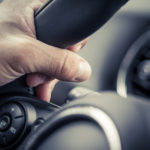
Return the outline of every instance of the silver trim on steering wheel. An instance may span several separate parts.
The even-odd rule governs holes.
[[[111,118],[104,112],[98,108],[91,106],[74,106],[74,107],[64,110],[60,115],[59,113],[59,118],[66,118],[64,117],[72,115],[72,118],[75,115],[80,115],[84,116],[89,117],[93,120],[100,126],[104,133],[106,137],[109,144],[110,150],[122,150],[121,142],[118,130],[117,130],[116,126]]]

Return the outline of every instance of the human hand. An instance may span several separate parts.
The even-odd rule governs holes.
[[[36,37],[34,23],[34,12],[43,5],[46,0],[12,0],[4,0],[0,5],[0,71],[0,86],[1,86],[14,80],[25,74],[29,74],[28,75],[26,82],[30,87],[36,87],[36,92],[38,97],[44,100],[48,101],[50,98],[50,94],[53,88],[58,80],[72,81],[76,82],[77,81],[82,81],[87,80],[91,73],[90,65],[82,58],[73,52],[76,52],[85,44],[87,40],[85,40],[69,48],[71,51],[66,50],[54,47],[43,43],[37,40]]]

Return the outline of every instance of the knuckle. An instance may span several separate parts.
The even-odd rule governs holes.
[[[60,73],[63,78],[63,79],[67,80],[71,80],[75,78],[75,77],[78,72],[78,62],[76,58],[76,55],[75,54],[70,52],[66,50],[65,50],[62,56],[63,56],[62,59],[63,57],[61,64],[60,62],[60,66],[59,66],[57,71]]]

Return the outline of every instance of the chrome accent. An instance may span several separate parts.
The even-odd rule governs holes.
[[[117,77],[117,93],[122,96],[125,97],[127,97],[127,85],[126,83],[128,71],[130,67],[130,66],[133,62],[137,55],[139,51],[143,49],[141,49],[150,39],[150,30],[146,32],[145,32],[139,39],[134,42],[134,43],[130,48],[126,54],[120,66]]]
[[[103,131],[106,137],[109,144],[110,150],[122,150],[121,142],[119,134],[115,124],[114,123],[110,117],[104,112],[98,108],[91,106],[75,106],[65,110],[59,114],[59,118],[63,118],[71,115],[73,117],[75,115],[80,115],[84,116],[89,117],[97,123]]]
[[[84,96],[90,95],[92,93],[97,93],[93,91],[83,87],[78,86],[78,87],[73,88],[69,93],[67,97],[67,102],[69,102],[76,99],[80,98]]]

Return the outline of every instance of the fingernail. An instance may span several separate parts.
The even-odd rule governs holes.
[[[75,79],[73,80],[76,81],[83,81],[89,78],[89,77],[91,73],[91,68],[88,63],[87,63],[83,61],[81,61],[79,65],[79,70],[77,75]]]

